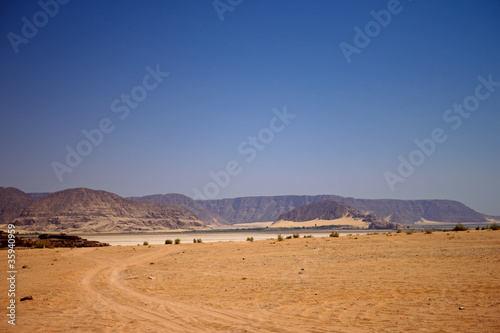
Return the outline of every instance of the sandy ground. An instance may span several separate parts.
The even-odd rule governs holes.
[[[302,222],[286,221],[283,220],[277,221],[270,226],[270,228],[287,228],[306,227],[327,226],[334,225],[338,226],[343,225],[349,225],[353,227],[360,228],[368,228],[371,223],[364,222],[360,219],[356,219],[351,217],[344,217],[339,219],[331,220],[322,220],[318,219],[307,221]]]
[[[15,332],[374,332],[500,332],[500,231],[472,231],[381,235],[369,235],[334,238],[301,238],[282,241],[228,242],[192,244],[73,249],[44,249],[18,250],[17,318],[15,330],[7,322],[4,309],[1,313],[0,331]],[[0,280],[2,310],[6,306],[7,279]],[[34,300],[19,302],[19,298],[31,294]],[[5,258],[0,268],[7,271]],[[22,264],[30,267],[21,269]]]
[[[275,221],[272,221],[268,222],[258,222],[246,223],[234,224],[229,227],[231,228],[265,228],[273,224],[274,222]]]

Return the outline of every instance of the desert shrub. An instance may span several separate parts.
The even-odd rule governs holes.
[[[181,242],[182,241],[178,238],[177,239],[176,238],[174,242],[176,243],[174,244],[180,244]]]
[[[339,237],[339,233],[334,231],[333,230],[329,236],[330,237]]]
[[[499,225],[495,223],[490,226],[488,228],[492,230],[500,230],[500,225]]]
[[[424,233],[427,234],[432,234],[432,231],[430,230],[425,230]]]
[[[36,248],[45,248],[45,244],[41,241],[37,241],[34,246]]]
[[[415,232],[412,230],[410,230],[406,232],[406,234],[411,235]]]
[[[146,246],[150,244],[146,241],[144,241],[143,244],[144,245]]]
[[[480,230],[480,226],[479,225],[474,229],[476,230]]]
[[[292,239],[292,236],[290,235],[285,238],[287,239]]]
[[[486,230],[487,228],[483,226],[481,229],[482,230]]]
[[[298,233],[297,234],[293,234],[293,238],[299,238],[300,237]]]
[[[195,237],[193,240],[193,243],[197,243],[197,239]]]
[[[443,229],[443,232],[447,232],[447,229]]]
[[[282,235],[280,233],[277,237],[278,241],[283,241],[284,239]]]
[[[397,229],[396,233],[401,233],[403,232],[399,229]]]
[[[313,238],[313,236],[311,235],[304,235],[303,238]]]
[[[254,240],[254,238],[252,237],[247,237],[246,240],[247,241],[253,242]]]
[[[173,244],[173,241],[169,239],[167,239],[166,241],[165,239],[165,244]]]
[[[468,228],[464,226],[460,223],[459,223],[451,230],[454,231],[465,231],[469,230]]]
[[[202,239],[200,238],[198,238],[197,241],[198,243],[202,243]]]

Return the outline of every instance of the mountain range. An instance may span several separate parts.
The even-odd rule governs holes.
[[[382,199],[359,199],[330,195],[318,195],[314,196],[298,195],[247,197],[214,200],[194,200],[182,194],[158,194],[139,197],[123,198],[113,193],[82,188],[65,190],[53,193],[25,193],[17,189],[0,187],[0,225],[15,221],[16,225],[25,230],[38,231],[93,232],[119,232],[152,231],[180,229],[191,229],[226,226],[256,222],[276,222],[285,216],[290,217],[294,214],[307,212],[307,218],[320,219],[334,202],[343,204],[358,213],[351,211],[351,214],[371,214],[380,226],[388,222],[396,224],[411,225],[422,220],[453,223],[472,222],[487,222],[497,220],[493,217],[479,213],[459,202],[450,200],[404,200]],[[326,201],[328,205],[307,207],[309,205]],[[345,209],[341,204],[336,209]],[[305,206],[305,210],[294,210]]]
[[[10,207],[4,221],[13,222],[18,230],[52,232],[86,233],[97,232],[135,232],[206,228],[205,224],[198,220],[197,216],[187,209],[179,206],[147,202],[136,202],[128,200],[109,192],[81,188],[64,190],[47,195],[37,201],[28,196],[8,188],[0,188],[0,198],[8,197],[12,192],[16,197],[11,196],[8,204],[1,203],[2,207]]]
[[[447,200],[405,200],[383,199],[358,199],[333,195],[299,196],[293,195],[275,196],[245,197],[230,199],[196,201],[201,205],[209,210],[234,224],[242,223],[276,221],[280,215],[298,207],[330,199],[347,205],[365,213],[371,213],[390,222],[411,225],[424,219],[429,221],[446,222],[486,222],[490,220],[490,216],[479,213],[457,201]]]

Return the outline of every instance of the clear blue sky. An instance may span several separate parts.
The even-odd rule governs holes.
[[[475,96],[480,76],[500,83],[500,3],[496,1],[401,1],[398,7],[391,1],[316,1],[222,0],[219,14],[211,1],[71,1],[56,8],[48,5],[48,16],[36,1],[9,1],[0,3],[0,115],[0,186],[13,186],[27,192],[55,191],[75,187],[102,189],[126,196],[176,192],[195,197],[195,188],[216,198],[261,195],[302,194],[334,194],[364,198],[431,199],[455,199],[483,213],[500,215],[500,86],[479,87],[480,101]],[[414,141],[428,139],[435,128],[441,128],[448,140],[437,144],[430,156],[414,153],[415,170],[410,174],[398,174],[399,155],[406,159],[418,148]],[[86,138],[82,132],[98,128],[102,120],[115,130],[104,134],[75,168],[66,164],[67,146],[75,150]],[[355,45],[355,27],[370,34],[368,46],[361,36],[356,51],[347,62],[340,45]],[[447,110],[467,99],[475,110],[464,117],[454,112],[443,118]],[[223,176],[217,186],[208,173],[226,169],[228,161],[236,161],[228,181]],[[371,13],[389,8],[390,22],[376,23]],[[387,171],[406,181],[393,183],[393,192],[384,175]],[[297,117],[280,122],[273,110],[284,111]],[[146,68],[166,72],[155,81]],[[120,100],[133,92],[138,102]],[[39,25],[36,35],[29,29],[35,20]],[[64,166],[58,179],[53,165]],[[252,145],[249,135],[259,140]]]

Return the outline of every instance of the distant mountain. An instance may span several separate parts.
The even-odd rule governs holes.
[[[40,200],[34,201],[21,212],[14,222],[17,230],[56,232],[86,233],[91,232],[126,232],[157,231],[177,229],[193,229],[205,227],[204,223],[198,220],[195,214],[182,207],[164,204],[137,202],[125,199],[113,193],[82,188],[78,188],[56,192],[46,196]]]
[[[479,213],[459,202],[448,200],[403,200],[381,199],[361,199],[349,198],[333,195],[300,196],[296,195],[247,197],[216,200],[195,200],[180,194],[160,194],[141,197],[133,197],[128,200],[108,192],[83,189],[74,189],[51,193],[35,193],[27,194],[15,188],[0,188],[0,226],[17,218],[17,222],[26,229],[47,228],[51,225],[54,230],[69,228],[73,230],[106,231],[132,231],[203,227],[207,225],[229,225],[241,223],[276,221],[280,215],[300,207],[330,199],[347,205],[363,213],[372,213],[385,221],[409,225],[422,220],[456,223],[469,222],[494,222],[497,218]]]
[[[363,213],[345,204],[330,199],[325,200],[296,208],[286,213],[280,215],[274,224],[279,225],[281,221],[289,221],[296,222],[298,226],[302,222],[321,220],[334,222],[336,220],[342,219],[347,221],[351,220],[365,222],[370,229],[396,229],[399,224],[384,221],[373,214],[369,213]]]
[[[233,223],[242,223],[275,221],[280,215],[295,208],[330,199],[346,204],[364,213],[372,213],[385,220],[392,222],[410,225],[423,219],[431,221],[459,223],[464,222],[488,222],[488,216],[479,213],[459,202],[448,200],[404,200],[382,199],[361,199],[349,198],[333,195],[301,196],[291,195],[286,196],[246,197],[230,199],[196,201],[214,213]]]
[[[0,225],[6,224],[13,220],[14,218],[18,217],[25,207],[27,207],[33,200],[30,196],[18,189],[10,187],[8,188],[0,187]]]
[[[217,214],[234,224],[256,222],[266,222],[275,221],[279,215],[298,207],[304,206],[311,203],[322,201],[329,199],[337,200],[343,197],[329,195],[309,196],[304,196],[288,195],[290,196],[248,197],[243,197],[231,199],[209,200],[198,200],[196,201],[212,212]]]
[[[184,195],[172,193],[173,194],[159,194],[151,195],[140,197],[130,197],[126,199],[137,201],[146,202],[163,203],[180,206],[185,208],[197,215],[198,219],[208,225],[215,225],[219,226],[224,225],[228,225],[232,224],[222,217],[215,213],[209,210],[199,203],[188,197]]]
[[[316,219],[327,220],[333,220],[345,217],[361,218],[365,218],[367,214],[364,214],[349,206],[331,199],[328,199],[323,201],[310,204],[296,208],[286,213],[280,215],[277,220],[283,220],[297,222],[307,221]]]
[[[463,204],[457,201],[447,200],[404,200],[382,199],[371,200],[363,199],[346,198],[341,201],[361,211],[372,212],[378,216],[389,220],[390,221],[405,224],[412,224],[423,219],[430,221],[445,222],[487,222],[487,216],[477,212]]]
[[[41,199],[50,194],[52,193],[50,192],[39,192],[35,193],[25,193],[34,199],[37,200]]]

